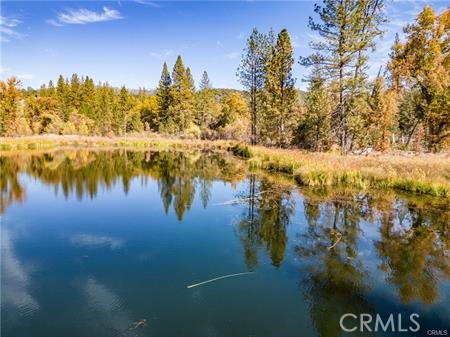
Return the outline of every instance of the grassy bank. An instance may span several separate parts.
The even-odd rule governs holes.
[[[376,188],[391,188],[401,191],[419,194],[423,194],[441,197],[450,197],[450,157],[449,153],[443,154],[407,155],[402,153],[392,154],[381,154],[366,156],[359,156],[351,155],[344,157],[338,154],[326,153],[313,153],[294,150],[271,149],[262,147],[251,147],[244,145],[236,145],[231,148],[234,154],[246,158],[252,168],[263,169],[278,172],[283,172],[293,176],[299,185],[318,187],[348,186],[361,189]]]
[[[285,173],[292,176],[299,185],[315,187],[352,187],[360,189],[379,188],[391,188],[405,192],[450,198],[450,153],[442,154],[407,155],[403,153],[391,154],[377,154],[366,156],[359,156],[351,155],[344,157],[338,154],[326,153],[313,153],[300,151],[248,146],[229,141],[206,141],[171,138],[134,137],[120,138],[69,136],[48,136],[18,137],[16,138],[0,138],[0,155],[16,151],[29,150],[39,151],[60,148],[122,148],[139,149],[150,148],[159,150],[176,149],[191,149],[218,151],[229,151],[247,161],[251,169],[259,169]]]
[[[118,148],[143,149],[150,148],[159,150],[172,149],[194,149],[227,150],[235,143],[227,141],[205,141],[189,139],[154,137],[108,137],[86,136],[68,136],[46,135],[40,136],[18,137],[0,137],[0,154],[14,151],[33,150],[49,150],[59,148],[96,148],[101,149]]]

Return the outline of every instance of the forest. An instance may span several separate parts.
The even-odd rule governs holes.
[[[37,89],[22,87],[16,76],[0,82],[0,135],[10,137],[41,134],[117,136],[157,134],[196,139],[231,139],[261,145],[285,148],[298,148],[314,151],[338,151],[343,154],[372,150],[376,151],[405,150],[435,152],[448,149],[450,142],[450,9],[437,13],[429,6],[424,7],[413,22],[404,27],[404,38],[397,37],[391,48],[388,62],[380,68],[376,77],[371,79],[367,73],[370,52],[376,48],[376,42],[383,33],[382,26],[386,21],[382,0],[327,0],[315,5],[316,19],[310,18],[309,28],[321,38],[308,43],[314,54],[296,59],[288,30],[262,32],[255,28],[248,37],[236,75],[245,90],[223,89],[215,88],[206,70],[197,84],[180,54],[172,69],[164,62],[158,87],[154,90],[117,88],[105,83],[96,83],[92,77],[74,74],[68,79],[62,75]],[[296,78],[292,68],[296,61],[310,70],[307,91],[300,91],[296,86]]]

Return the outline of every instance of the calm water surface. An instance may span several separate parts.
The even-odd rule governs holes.
[[[134,152],[118,150],[109,152],[75,151],[0,156],[1,276],[1,333],[6,337],[207,336],[271,336],[278,337],[311,336],[427,336],[430,329],[450,331],[450,207],[443,200],[394,194],[389,191],[362,193],[342,190],[320,191],[304,190],[294,186],[289,178],[249,172],[245,163],[223,155],[207,153],[165,152]],[[404,316],[404,325],[409,326],[409,314],[418,312],[421,329],[418,333],[376,333],[365,332],[343,333],[339,326],[339,318],[346,313],[369,313],[386,319],[391,313]],[[220,280],[191,288],[186,286],[220,276],[243,272],[253,273]]]

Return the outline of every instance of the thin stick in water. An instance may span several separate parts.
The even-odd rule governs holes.
[[[241,273],[231,274],[223,276],[222,276],[208,280],[198,283],[190,285],[187,286],[188,289],[208,283],[216,281],[222,279],[238,276],[243,275],[252,274],[255,272],[245,272]]]

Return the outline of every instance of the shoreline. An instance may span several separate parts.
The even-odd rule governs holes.
[[[420,154],[412,155],[406,152],[383,153],[376,153],[367,155],[352,155],[344,156],[333,153],[306,152],[301,150],[272,148],[245,145],[237,141],[219,140],[214,141],[146,136],[112,137],[41,135],[43,136],[9,137],[0,137],[0,156],[8,154],[36,151],[89,149],[98,150],[109,150],[123,148],[127,149],[180,150],[203,150],[228,152],[247,161],[251,170],[263,170],[271,172],[281,172],[294,178],[298,185],[318,188],[345,187],[351,187],[363,190],[374,188],[391,189],[416,194],[428,195],[439,197],[450,198],[450,152],[435,154]]]

